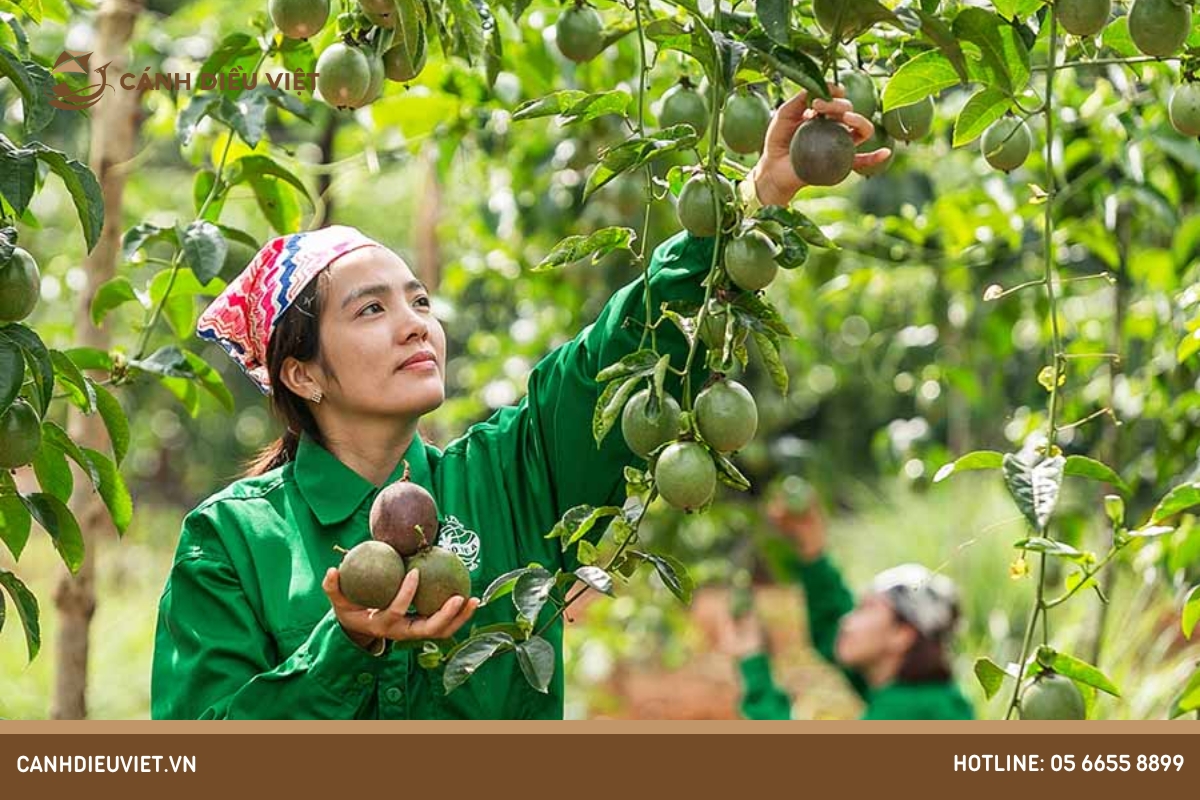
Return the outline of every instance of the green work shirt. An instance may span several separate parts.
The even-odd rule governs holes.
[[[335,545],[347,549],[369,538],[369,511],[378,489],[314,441],[304,437],[293,461],[260,476],[239,480],[201,503],[186,516],[174,562],[160,600],[151,685],[153,718],[474,718],[561,718],[563,714],[562,627],[560,619],[544,634],[556,651],[556,669],[547,694],[528,686],[512,652],[492,659],[449,696],[441,688],[442,669],[426,670],[417,665],[417,647],[396,646],[375,657],[346,637],[320,585],[326,570],[341,561]],[[602,387],[594,380],[599,370],[638,349],[645,320],[644,282],[640,277],[611,297],[596,322],[539,362],[530,374],[526,398],[475,425],[441,452],[416,437],[387,483],[400,478],[406,460],[413,480],[434,494],[441,519],[439,544],[456,552],[468,566],[475,597],[502,573],[537,562],[551,569],[573,569],[557,541],[544,538],[565,511],[580,504],[620,504],[624,498],[623,467],[637,461],[616,431],[598,448],[592,437],[592,413]],[[679,233],[656,249],[649,268],[652,302],[701,301],[714,241]],[[657,334],[659,349],[681,367],[688,347],[681,333],[663,328]],[[478,609],[470,626],[514,621],[515,611],[510,602]],[[700,380],[703,360],[699,358],[692,378]]]
[[[835,646],[841,618],[854,608],[854,599],[840,573],[828,557],[822,556],[812,562],[804,563],[796,559],[789,565],[789,573],[804,588],[810,633],[814,649],[829,662],[839,667],[866,705],[862,719],[887,720],[961,720],[973,718],[973,709],[955,683],[939,681],[922,683],[894,682],[878,687],[871,688],[859,673],[841,666],[836,659]],[[765,654],[756,654],[741,661],[740,668],[743,684],[742,713],[747,719],[770,720],[791,719],[790,699],[773,681],[769,659]]]

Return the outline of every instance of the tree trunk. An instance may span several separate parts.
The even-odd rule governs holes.
[[[100,181],[106,218],[98,244],[85,261],[87,284],[75,313],[75,330],[80,345],[108,350],[109,335],[91,325],[89,309],[97,287],[113,277],[119,256],[123,228],[122,211],[126,172],[121,166],[134,155],[139,113],[139,92],[117,91],[106,94],[92,109],[90,165]],[[59,617],[55,692],[51,716],[56,719],[79,719],[87,717],[86,697],[90,623],[96,606],[95,579],[100,533],[112,528],[105,507],[87,479],[77,469],[71,507],[83,531],[87,555],[77,576],[65,575],[56,588],[54,598]],[[128,46],[142,5],[141,0],[104,0],[96,16],[97,35],[93,63],[112,63],[110,74],[128,72]],[[101,450],[108,449],[107,433],[98,414],[86,417],[73,410],[68,424],[70,436],[82,445]]]

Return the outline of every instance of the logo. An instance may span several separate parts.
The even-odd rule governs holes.
[[[58,82],[52,89],[52,97],[49,101],[50,105],[56,108],[66,110],[81,110],[90,107],[99,101],[105,90],[109,88],[107,70],[111,61],[93,70],[100,78],[99,83],[93,83],[81,89],[76,89],[64,81]],[[64,50],[57,60],[53,71],[65,73],[78,73],[90,76],[93,71],[89,64],[92,53]]]
[[[128,72],[113,75],[111,81],[107,73],[112,61],[93,69],[89,62],[94,53],[64,50],[57,60],[51,72],[74,73],[97,77],[98,81],[79,89],[64,81],[59,81],[49,92],[49,104],[55,108],[66,110],[84,110],[96,104],[108,90],[143,93],[149,91],[164,90],[175,92],[198,90],[251,91],[260,87],[259,74],[246,72],[240,64],[228,72],[207,73],[176,72],[172,73],[152,72],[150,67],[145,67],[140,74]],[[284,71],[264,72],[262,88],[276,98],[286,91],[309,92],[314,91],[318,72]]]
[[[474,572],[479,565],[481,548],[478,534],[465,528],[462,523],[453,516],[448,516],[440,526],[438,541],[439,546],[452,552],[461,559],[469,571]]]

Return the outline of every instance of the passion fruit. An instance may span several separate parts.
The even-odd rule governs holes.
[[[884,113],[882,119],[883,127],[890,136],[898,141],[911,142],[923,138],[931,132],[934,115],[934,104],[932,98],[928,96],[916,103],[892,109]]]
[[[756,291],[764,288],[772,282],[778,272],[778,265],[775,259],[777,248],[775,244],[767,235],[757,230],[750,230],[731,239],[726,246],[724,254],[724,265],[731,281],[740,288],[746,291]]]
[[[41,423],[34,408],[23,398],[17,398],[0,417],[0,469],[14,469],[30,463],[37,453],[41,445]]]
[[[698,237],[714,236],[721,225],[723,218],[714,208],[714,196],[721,209],[733,202],[734,192],[732,184],[722,176],[718,176],[716,191],[710,176],[705,173],[697,173],[684,184],[677,201],[677,212],[680,222],[687,231]]]
[[[1092,37],[1100,33],[1108,22],[1112,11],[1112,0],[1056,0],[1055,9],[1059,23],[1068,33],[1081,37]]]
[[[1128,16],[1128,24],[1130,36],[1138,50],[1149,56],[1164,57],[1172,55],[1182,47],[1191,31],[1192,6],[1178,0],[1135,0]]]
[[[317,80],[317,88],[324,100],[329,104],[341,110],[356,107],[365,95],[370,83],[370,68],[367,58],[358,48],[352,47],[342,42],[334,42],[322,52],[316,64]]]
[[[376,497],[370,509],[369,525],[373,538],[387,543],[403,556],[408,558],[420,549],[435,544],[438,533],[438,519],[436,503],[430,493],[417,484],[407,480],[407,473],[405,478],[383,488]]]
[[[1023,164],[1030,154],[1032,147],[1032,135],[1028,126],[1024,121],[1014,116],[1004,116],[988,127],[981,138],[981,151],[984,157],[993,168],[1009,173]]]
[[[704,389],[696,398],[694,410],[698,429],[704,440],[715,449],[721,452],[732,452],[740,449],[752,439],[757,429],[758,417],[757,407],[752,395],[742,384],[732,380],[721,380]]]
[[[307,39],[321,30],[328,19],[330,8],[328,0],[268,0],[268,12],[273,22],[284,36],[293,39]]]
[[[653,417],[649,413],[650,389],[645,389],[631,396],[622,413],[621,427],[623,437],[630,450],[640,457],[647,458],[652,452],[663,444],[673,439],[679,432],[681,408],[674,398],[667,394]]]
[[[663,96],[660,111],[658,116],[660,127],[667,128],[681,124],[690,124],[699,136],[703,136],[709,124],[709,110],[707,101],[702,94],[688,84],[680,83],[668,90]]]
[[[16,322],[24,319],[30,315],[36,306],[40,296],[41,279],[37,263],[29,252],[17,246],[7,264],[0,264],[0,323]]]
[[[856,113],[868,118],[873,118],[878,109],[878,94],[873,79],[865,73],[855,70],[848,70],[839,76],[841,84],[845,91],[845,96],[851,103]]]
[[[691,511],[706,505],[714,497],[716,486],[716,467],[711,457],[704,447],[695,442],[679,441],[668,445],[659,456],[654,469],[655,484],[662,498],[675,508]]]
[[[790,144],[790,158],[793,169],[798,177],[807,184],[815,186],[832,186],[841,183],[852,172],[856,152],[853,138],[850,133],[842,124],[823,116],[817,116],[801,124],[794,134]]]
[[[739,91],[727,100],[722,119],[721,131],[724,142],[731,151],[740,154],[749,154],[761,151],[771,118],[771,109],[761,95],[748,91]]]
[[[556,23],[556,43],[561,53],[570,60],[577,63],[590,61],[604,49],[603,22],[598,12],[589,6],[578,4],[563,11]]]
[[[459,596],[465,599],[469,598],[471,590],[470,574],[462,560],[453,552],[441,547],[434,546],[422,550],[407,560],[408,570],[418,570],[419,580],[413,603],[418,614],[425,617],[433,615],[452,597]]]
[[[1195,137],[1200,136],[1200,83],[1189,82],[1182,84],[1175,88],[1170,99],[1168,108],[1171,124],[1178,132],[1186,136]]]
[[[381,541],[369,540],[356,545],[346,553],[339,567],[339,583],[342,594],[353,603],[369,608],[387,608],[396,597],[406,572],[405,565],[400,555],[389,545]]]
[[[1020,717],[1025,720],[1082,720],[1086,718],[1086,708],[1083,696],[1076,684],[1069,678],[1053,673],[1041,673],[1025,691],[1020,700]]]

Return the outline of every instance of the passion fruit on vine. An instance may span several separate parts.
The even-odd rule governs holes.
[[[1180,0],[1135,0],[1128,16],[1128,24],[1130,36],[1138,50],[1149,56],[1164,57],[1172,55],[1178,51],[1187,39],[1191,29],[1192,6]]]
[[[655,485],[665,501],[674,507],[686,511],[691,511],[706,505],[714,497],[716,486],[716,467],[711,457],[702,445],[689,441],[678,441],[667,446],[658,457],[654,471]]]
[[[663,96],[658,118],[660,127],[667,128],[682,124],[690,124],[699,136],[703,136],[709,124],[709,111],[708,104],[704,96],[689,84],[679,83],[667,91]]]
[[[722,119],[721,131],[723,140],[728,148],[738,154],[749,154],[761,151],[771,118],[771,109],[761,95],[748,91],[738,91],[727,100]]]
[[[1175,88],[1170,99],[1168,108],[1171,124],[1180,134],[1193,137],[1200,136],[1200,83],[1189,82],[1182,84]]]
[[[324,100],[329,104],[339,109],[345,109],[357,107],[369,88],[371,76],[369,63],[365,55],[358,49],[341,42],[334,42],[322,52],[316,64],[317,80],[317,88]]]
[[[807,184],[815,186],[832,186],[841,183],[853,170],[856,148],[851,134],[842,124],[823,116],[817,116],[801,124],[793,135],[789,150],[791,163],[796,175]]]
[[[981,138],[981,150],[984,157],[993,168],[1009,173],[1023,164],[1030,154],[1032,147],[1032,135],[1028,126],[1024,121],[1014,116],[1004,116],[987,128]]]
[[[570,60],[577,63],[589,61],[604,49],[603,22],[598,12],[589,6],[579,3],[561,13],[556,23],[556,42],[561,53]]]
[[[715,187],[711,177],[705,173],[697,173],[684,184],[677,201],[677,212],[681,225],[693,235],[699,237],[713,237],[722,226],[724,209],[734,201],[733,185],[723,176],[717,176]]]

